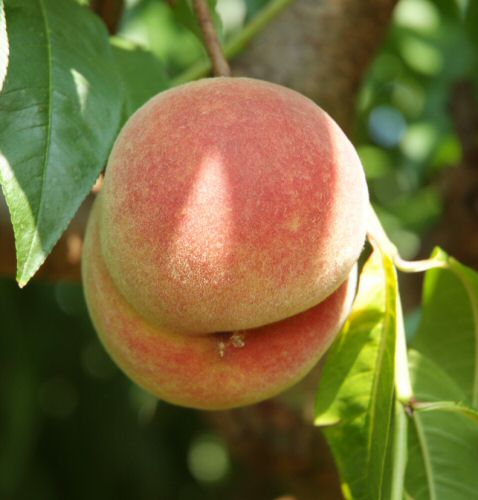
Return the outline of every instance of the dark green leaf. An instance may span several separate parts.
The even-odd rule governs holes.
[[[5,5],[10,45],[10,64],[4,90],[0,96],[0,180],[11,213],[17,249],[17,278],[21,286],[27,282],[43,262],[64,230],[93,184],[104,165],[119,125],[122,102],[121,85],[113,59],[105,27],[93,13],[71,1],[45,0],[11,0]]]
[[[341,334],[330,351],[321,380],[316,410],[316,425],[325,426],[324,431],[340,470],[345,498],[375,500],[388,497],[391,480],[389,461],[393,438],[394,390],[394,361],[397,330],[397,318],[400,313],[397,283],[395,270],[389,258],[375,251],[369,259],[361,274],[358,294],[351,314]]]
[[[0,0],[0,91],[2,90],[4,81],[6,76],[8,64],[9,48],[7,33],[5,16],[4,7],[4,1]]]
[[[168,88],[168,81],[162,64],[160,60],[150,52],[123,39],[113,37],[112,41],[114,54],[119,72],[122,78],[125,91],[125,118],[127,118],[149,99],[158,93]]]

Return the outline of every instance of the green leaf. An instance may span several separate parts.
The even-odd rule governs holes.
[[[444,401],[437,401],[439,402],[423,403],[416,403],[413,410],[420,412],[420,413],[432,411],[442,411],[456,413],[460,414],[469,418],[478,425],[478,411],[458,402]]]
[[[375,251],[365,265],[361,275],[359,290],[350,316],[341,334],[331,349],[321,379],[316,409],[316,425],[325,426],[324,432],[333,452],[340,471],[343,491],[346,498],[374,500],[390,498],[391,468],[390,460],[393,437],[394,389],[394,363],[396,339],[398,326],[397,321],[400,313],[397,281],[394,267],[389,257]]]
[[[116,37],[111,40],[113,47],[113,52],[120,75],[122,79],[125,93],[125,119],[128,117],[148,100],[158,93],[168,88],[168,80],[162,64],[160,60],[150,52],[124,39]]]
[[[447,268],[442,268],[429,270],[426,274],[424,286],[421,323],[413,343],[413,347],[440,367],[461,391],[463,402],[478,408],[478,274],[445,254],[442,250],[436,250],[432,257],[446,263]]]
[[[9,0],[6,5],[6,14],[10,43],[10,65],[4,89],[0,97],[0,180],[11,215],[15,234],[17,257],[17,276],[20,286],[24,286],[43,262],[75,213],[103,167],[119,126],[122,101],[121,85],[113,59],[105,27],[93,13],[71,1],[45,0]]]
[[[406,475],[406,491],[414,500],[437,499],[463,500],[474,497],[478,488],[478,476],[475,471],[478,460],[478,414],[476,410],[478,395],[478,353],[477,349],[478,307],[478,274],[451,258],[438,248],[431,257],[445,266],[427,271],[424,286],[421,322],[413,344],[416,349],[409,352],[411,378],[417,402],[409,430],[409,458]]]
[[[468,500],[475,497],[478,490],[478,475],[475,470],[478,459],[478,426],[476,422],[476,412],[460,403],[465,396],[465,392],[451,375],[441,366],[417,351],[411,350],[409,354],[410,368],[413,385],[418,402],[418,410],[414,412],[409,426],[408,455],[408,462],[406,474],[406,493],[415,500]],[[439,401],[436,403],[426,403],[431,401]]]
[[[9,55],[9,48],[7,32],[5,16],[4,5],[4,1],[0,0],[0,91],[2,90],[7,71]]]

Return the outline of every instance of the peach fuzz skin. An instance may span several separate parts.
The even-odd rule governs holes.
[[[313,367],[335,338],[350,309],[355,290],[356,280],[355,267],[348,280],[323,302],[307,311],[290,318],[266,326],[244,331],[198,335],[188,335],[159,327],[148,322],[124,299],[113,282],[105,264],[101,251],[98,230],[98,204],[101,200],[96,201],[88,226],[84,249],[83,280],[86,299],[93,322],[105,347],[120,368],[138,384],[158,397],[174,404],[201,409],[218,410],[251,404],[273,396],[297,382]]]
[[[115,143],[106,170],[99,221],[104,262],[119,294],[147,321],[160,329],[199,334],[249,329],[273,323],[307,310],[324,300],[346,280],[363,247],[365,234],[368,194],[362,167],[353,147],[334,121],[314,103],[296,92],[270,83],[244,78],[215,78],[187,84],[162,93],[150,100],[129,119]],[[287,371],[294,363],[289,360],[282,370]],[[183,369],[190,364],[185,351]],[[223,363],[233,356],[226,351]]]

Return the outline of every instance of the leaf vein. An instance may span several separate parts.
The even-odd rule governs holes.
[[[52,97],[53,93],[52,80],[52,60],[51,39],[51,35],[46,12],[46,8],[43,0],[38,0],[45,28],[48,64],[48,93],[47,91],[48,105],[47,136],[46,141],[45,151],[42,168],[42,184],[38,206],[34,219],[36,222],[35,232],[31,240],[29,249],[23,267],[22,273],[20,279],[20,284],[26,280],[24,275],[34,247],[39,237],[39,232],[38,227],[40,223],[40,218],[42,214],[43,203],[43,199],[46,183],[46,173],[48,160],[50,152],[52,129],[53,112],[52,111],[53,106]]]

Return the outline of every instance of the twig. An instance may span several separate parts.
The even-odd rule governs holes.
[[[109,34],[113,35],[117,33],[124,10],[124,0],[93,0],[90,4],[90,8],[102,19],[107,27]]]
[[[473,82],[469,80],[458,80],[452,87],[449,107],[455,130],[462,147],[464,164],[477,169],[478,167],[478,143],[476,136],[478,129],[478,111],[476,94]]]
[[[228,42],[224,48],[224,52],[228,60],[233,58],[242,52],[255,37],[287,7],[296,0],[272,0],[236,35]],[[211,68],[211,61],[199,61],[173,79],[173,86],[189,82],[203,77],[207,75]]]
[[[397,248],[389,238],[382,226],[379,219],[372,206],[373,205],[369,205],[367,236],[377,247],[381,252],[389,255],[397,269],[406,273],[414,273],[427,271],[427,270],[445,266],[443,262],[433,259],[428,259],[413,261],[408,261],[401,258]]]
[[[213,72],[215,76],[231,76],[231,71],[229,65],[226,59],[221,45],[217,35],[207,1],[208,0],[193,0],[194,9],[203,34],[204,44],[212,64]]]

